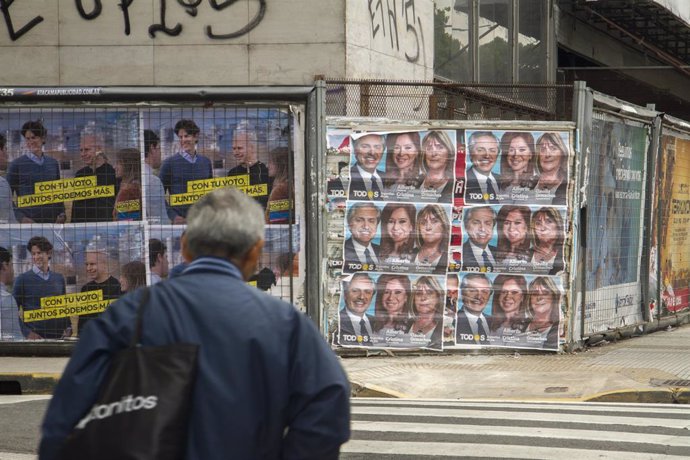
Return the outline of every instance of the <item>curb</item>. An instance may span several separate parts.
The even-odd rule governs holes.
[[[677,388],[671,387],[666,389],[637,390],[633,389],[619,390],[601,393],[581,398],[585,402],[608,402],[635,403],[690,404],[690,389],[686,388]]]
[[[402,399],[411,398],[411,396],[397,391],[373,384],[362,384],[354,381],[350,381],[351,391],[351,397],[364,398],[370,397],[385,398],[398,398]]]
[[[20,388],[21,394],[25,395],[46,394],[52,394],[55,386],[60,378],[61,374],[57,373],[4,373],[0,375],[0,385],[10,388],[18,383]]]

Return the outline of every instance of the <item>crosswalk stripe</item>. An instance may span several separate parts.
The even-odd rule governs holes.
[[[37,456],[33,454],[12,453],[8,452],[0,452],[0,460],[36,460]]]
[[[678,459],[687,459],[687,455],[673,455],[661,454],[652,456],[648,453],[625,452],[551,447],[545,448],[536,446],[484,444],[464,443],[434,443],[401,441],[397,442],[369,440],[352,440],[342,447],[340,460],[348,460],[356,458],[367,458],[379,460],[394,459],[399,456],[403,458],[426,458],[435,457],[470,458],[507,458],[514,459],[518,458],[531,459],[571,459],[576,458],[580,460],[600,459],[623,460],[647,460],[651,458]],[[348,454],[367,454],[369,457],[354,457]]]
[[[559,423],[584,423],[606,425],[612,424],[623,425],[646,426],[652,425],[673,428],[690,428],[690,419],[685,420],[673,418],[636,417],[632,416],[621,417],[611,416],[603,414],[599,415],[570,413],[564,414],[560,412],[523,412],[487,411],[476,408],[455,408],[451,409],[437,408],[432,409],[421,407],[410,408],[400,407],[386,407],[385,415],[391,417],[402,416],[425,417],[430,419],[437,418],[454,418],[458,419],[465,418],[498,420],[511,419],[515,421],[521,420],[525,421]],[[359,415],[374,414],[382,414],[381,408],[371,407],[354,406],[351,410],[353,414]]]
[[[485,400],[445,400],[441,399],[429,400],[385,398],[351,398],[351,406],[409,406],[413,400],[415,407],[442,407],[446,408],[459,407],[466,408],[470,407],[491,408],[497,408],[501,410],[525,409],[534,410],[565,410],[572,409],[580,412],[584,410],[596,412],[608,412],[613,411],[621,413],[630,412],[635,414],[641,411],[662,414],[689,413],[690,409],[687,405],[675,404],[622,403],[578,402],[524,402]]]
[[[425,400],[354,398],[352,402],[352,438],[343,448],[341,458],[348,460],[362,459],[393,460],[448,458],[515,458],[572,459],[584,460],[605,458],[622,459],[690,458],[690,406],[678,406],[643,404],[583,403],[541,403],[486,401]]]
[[[541,428],[530,429],[528,436],[534,438],[583,440],[623,442],[637,444],[664,444],[681,447],[690,447],[690,436],[681,437],[669,439],[669,435],[616,432],[609,432],[596,429],[588,430],[560,428]],[[367,421],[352,421],[352,431],[369,432],[382,432],[427,433],[477,436],[479,429],[478,425],[455,424],[421,424],[417,422],[392,422],[388,421],[384,423]],[[505,437],[517,436],[527,436],[525,428],[504,425],[491,425],[490,430]]]
[[[53,396],[49,395],[31,395],[27,396],[21,395],[4,395],[0,397],[0,404],[13,404],[32,401],[43,400],[49,399]]]

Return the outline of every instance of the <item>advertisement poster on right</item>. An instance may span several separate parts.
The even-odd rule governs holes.
[[[662,203],[661,209],[660,243],[661,309],[659,313],[663,316],[689,309],[690,257],[690,249],[688,231],[690,224],[690,140],[672,136],[662,136],[662,162],[660,174],[660,191]]]

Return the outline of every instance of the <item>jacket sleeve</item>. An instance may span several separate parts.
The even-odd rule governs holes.
[[[122,300],[113,303],[105,313],[90,322],[84,330],[56,387],[42,424],[42,433],[39,445],[39,460],[51,460],[59,458],[60,451],[65,440],[73,428],[96,401],[101,385],[109,368],[112,355],[119,350],[125,348],[132,333],[135,317],[135,305],[131,302],[132,296],[127,296]]]
[[[25,292],[24,284],[25,278],[23,273],[16,278],[14,282],[12,294],[14,298],[18,308],[22,308],[22,312],[25,311],[25,303],[24,290]],[[24,320],[23,314],[19,314],[21,331],[24,337],[27,337],[30,331]]]
[[[350,412],[349,401],[350,393],[348,380],[336,357],[309,318],[295,310],[295,326],[290,345],[290,400],[287,411],[287,423],[288,429],[283,445],[282,459],[324,460],[337,459],[341,443],[345,443],[350,437]]]
[[[18,165],[16,160],[11,162],[8,168],[7,176],[7,180],[10,186],[11,194],[15,193],[17,196],[17,201],[19,196],[19,179],[20,173]],[[16,220],[20,222],[26,216],[24,212],[13,202],[12,204]]]

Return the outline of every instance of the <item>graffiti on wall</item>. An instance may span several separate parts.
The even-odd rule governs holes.
[[[43,16],[38,15],[22,25],[14,24],[11,13],[11,8],[16,0],[0,0],[0,10],[2,14],[11,40],[16,41],[44,21]],[[245,35],[259,25],[265,16],[267,5],[267,0],[258,0],[259,8],[256,14],[243,26],[236,30],[225,32],[216,30],[210,25],[205,26],[206,36],[212,39],[232,39]],[[179,36],[183,30],[183,25],[179,23],[171,26],[167,21],[168,4],[173,0],[160,0],[159,9],[159,19],[148,27],[149,36],[154,39],[159,32],[170,36]],[[88,21],[96,19],[102,14],[102,0],[93,0],[89,3],[82,0],[75,0],[75,7],[80,17]],[[134,0],[120,0],[118,6],[122,11],[125,35],[129,36],[131,32],[129,9]],[[177,0],[176,4],[192,17],[196,17],[202,0]],[[210,7],[216,11],[222,11],[232,6],[238,0],[208,0]]]
[[[380,36],[388,39],[387,43],[393,51],[401,51],[401,42],[403,52],[408,62],[415,63],[424,62],[425,52],[424,54],[425,44],[421,18],[417,13],[414,0],[368,0],[368,6],[371,23],[372,40]]]

